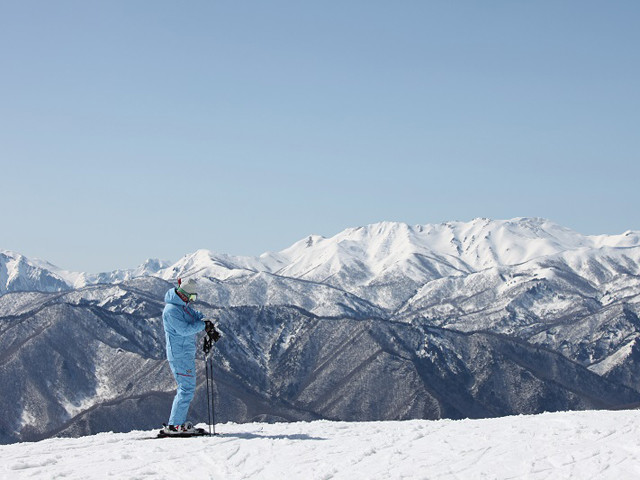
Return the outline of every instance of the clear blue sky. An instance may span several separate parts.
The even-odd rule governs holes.
[[[331,236],[345,228],[386,220],[419,224],[476,218],[545,217],[586,234],[615,233],[640,229],[640,1],[439,1],[419,0],[119,1],[16,0],[0,2],[0,143],[2,220],[0,247],[47,260],[67,269],[93,272],[133,267],[150,257],[174,260],[199,248],[233,254],[251,255],[284,248],[311,233]]]

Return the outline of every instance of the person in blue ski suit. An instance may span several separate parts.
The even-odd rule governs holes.
[[[220,337],[212,323],[204,320],[204,315],[188,304],[196,300],[196,282],[191,279],[184,282],[179,282],[179,286],[166,292],[164,299],[166,303],[162,316],[166,339],[166,352],[171,370],[177,383],[177,391],[174,399],[168,424],[165,428],[166,433],[181,432],[187,432],[193,428],[186,420],[189,407],[194,395],[196,384],[196,369],[195,365],[196,347],[196,337],[198,333],[206,329],[210,337]]]

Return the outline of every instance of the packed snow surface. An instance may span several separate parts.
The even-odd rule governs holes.
[[[499,479],[631,479],[640,477],[640,412],[633,410],[616,412],[594,411],[507,417],[495,419],[348,423],[324,421],[274,424],[226,424],[217,426],[218,436],[181,439],[154,439],[154,432],[104,433],[89,437],[44,440],[40,442],[0,446],[0,477],[8,479],[30,478],[101,479],[284,479],[467,479],[476,478]]]

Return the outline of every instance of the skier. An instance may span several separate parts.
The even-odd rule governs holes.
[[[220,336],[213,323],[204,319],[204,315],[190,306],[197,298],[196,280],[190,278],[183,282],[178,278],[178,287],[170,289],[165,295],[165,305],[162,316],[166,339],[166,352],[170,367],[177,383],[177,391],[174,399],[168,424],[164,426],[160,434],[169,435],[186,435],[203,433],[202,429],[195,429],[191,422],[186,422],[187,413],[196,388],[196,370],[195,365],[196,345],[195,340],[197,333],[205,330],[212,340],[217,341]]]

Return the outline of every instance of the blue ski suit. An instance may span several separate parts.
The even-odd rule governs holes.
[[[177,391],[173,402],[168,425],[180,425],[185,423],[189,406],[194,396],[196,384],[196,370],[195,366],[196,346],[195,338],[197,333],[205,329],[204,314],[192,308],[177,295],[176,290],[172,288],[165,295],[165,305],[162,316],[166,339],[166,352],[169,363],[177,384]]]

